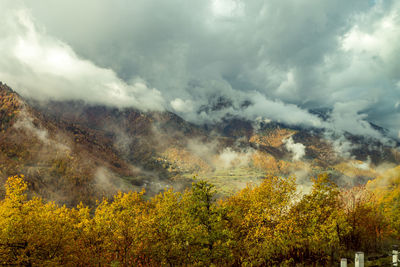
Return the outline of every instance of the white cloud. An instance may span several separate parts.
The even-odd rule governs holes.
[[[358,100],[353,101],[345,102],[346,103],[340,102],[335,103],[332,113],[331,112],[330,127],[337,131],[347,131],[353,134],[362,135],[366,135],[378,138],[380,138],[381,134],[372,128],[370,124],[366,120],[367,114],[361,112],[369,105],[366,101]]]
[[[82,59],[66,44],[48,35],[43,31],[39,31],[29,13],[26,9],[12,9],[1,17],[0,33],[4,37],[0,39],[0,78],[8,83],[25,96],[43,99],[70,100],[83,99],[90,103],[98,103],[122,107],[131,106],[145,110],[163,110],[164,101],[160,92],[155,89],[148,88],[144,83],[138,80],[131,83],[127,83],[117,77],[113,70],[99,67],[87,60]]]
[[[292,137],[290,137],[286,139],[282,142],[284,143],[287,150],[293,154],[292,156],[292,160],[295,161],[299,161],[305,154],[305,147],[303,144],[299,143],[295,143]]]
[[[181,98],[177,98],[173,100],[170,103],[172,107],[176,112],[181,112],[179,113],[186,112],[192,112],[193,110],[193,104],[191,100],[182,100]]]

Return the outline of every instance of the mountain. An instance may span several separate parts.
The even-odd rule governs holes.
[[[376,140],[349,134],[338,139],[329,139],[321,130],[291,126],[271,121],[251,121],[236,117],[226,118],[215,124],[195,125],[170,112],[144,112],[131,108],[121,109],[98,105],[90,105],[77,101],[58,101],[40,102],[23,98],[5,84],[0,84],[0,179],[4,182],[9,175],[24,174],[30,185],[31,192],[67,205],[75,205],[80,202],[93,205],[97,199],[113,194],[119,190],[146,190],[148,196],[172,186],[179,190],[188,187],[194,179],[204,179],[215,184],[221,195],[231,194],[249,183],[258,183],[268,174],[288,176],[296,175],[299,183],[309,184],[309,178],[322,172],[328,172],[340,184],[364,183],[378,176],[376,168],[383,163],[400,164],[400,156],[397,150]],[[230,103],[223,99],[219,99],[214,108],[206,109],[208,113]],[[343,153],[344,146],[349,148]]]

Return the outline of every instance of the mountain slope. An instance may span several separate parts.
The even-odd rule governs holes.
[[[75,204],[81,201],[91,203],[101,195],[101,191],[108,191],[107,187],[103,189],[100,181],[96,181],[96,176],[100,176],[102,169],[107,170],[121,177],[135,175],[128,163],[120,159],[119,155],[112,148],[112,141],[101,132],[89,131],[83,127],[78,127],[71,123],[62,123],[48,119],[39,112],[28,105],[14,92],[2,84],[1,91],[1,107],[10,107],[7,112],[3,112],[1,121],[0,150],[1,163],[0,168],[1,180],[16,173],[26,174],[34,191],[50,199],[57,200],[67,203]]]
[[[144,112],[131,108],[121,109],[72,101],[57,102],[53,101],[42,103],[31,100],[25,100],[5,85],[0,84],[0,177],[3,182],[10,175],[24,174],[30,182],[31,191],[39,194],[48,199],[71,205],[81,202],[92,204],[97,199],[114,193],[118,190],[140,190],[144,188],[150,195],[167,187],[183,188],[189,186],[194,176],[216,184],[222,194],[230,194],[242,188],[248,183],[259,183],[268,174],[288,176],[296,175],[299,183],[310,184],[310,177],[326,171],[340,184],[351,184],[364,183],[379,176],[375,168],[384,162],[399,164],[399,152],[392,147],[383,145],[377,140],[371,140],[349,134],[344,140],[352,145],[346,155],[337,149],[349,144],[327,138],[321,130],[289,126],[275,122],[250,121],[239,118],[227,118],[218,123],[201,126],[189,123],[171,112]]]

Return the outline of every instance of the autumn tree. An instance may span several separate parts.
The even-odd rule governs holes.
[[[344,241],[346,248],[350,250],[361,250],[367,252],[372,250],[375,251],[380,248],[382,240],[387,233],[387,219],[385,218],[373,193],[365,188],[365,186],[356,186],[342,191],[340,195],[340,206],[344,213],[346,220],[350,227],[349,233],[345,236]]]
[[[341,240],[348,234],[350,228],[345,219],[345,215],[339,204],[339,189],[329,178],[328,174],[323,174],[314,179],[312,190],[309,194],[304,195],[298,203],[292,207],[289,216],[295,230],[291,245],[290,244],[294,259],[301,262],[305,261],[318,262],[326,264],[335,257],[335,252],[339,252],[343,249]]]
[[[249,186],[228,199],[224,204],[225,208],[229,209],[230,223],[230,227],[234,235],[235,245],[233,252],[236,264],[243,265],[268,265],[278,263],[282,261],[282,254],[285,254],[287,247],[287,242],[283,238],[283,234],[288,226],[285,220],[291,205],[296,197],[296,186],[293,178],[283,178],[274,176],[270,176],[265,178],[261,185],[257,187]]]
[[[179,193],[169,190],[159,194],[151,200],[151,210],[150,219],[153,224],[151,228],[151,232],[153,243],[151,246],[152,259],[156,262],[162,265],[197,265],[206,266],[213,264],[226,265],[231,259],[231,253],[229,249],[230,241],[230,236],[229,231],[226,227],[226,214],[221,206],[217,204],[215,200],[213,187],[209,184],[201,181],[193,184],[192,189],[183,193]]]
[[[110,201],[104,199],[97,208],[93,217],[90,216],[90,210],[86,207],[80,205],[78,209],[80,216],[80,223],[76,227],[77,232],[79,233],[78,238],[80,248],[78,252],[81,259],[80,266],[107,265],[113,263],[119,266],[127,266],[138,265],[148,261],[146,257],[146,250],[149,246],[146,242],[150,241],[150,231],[147,230],[150,223],[148,216],[148,202],[143,199],[144,192],[134,192],[124,193],[120,192]]]
[[[191,190],[185,196],[186,209],[191,220],[194,226],[200,230],[197,239],[195,243],[198,248],[196,258],[201,259],[201,263],[208,265],[212,263],[220,265],[226,265],[232,258],[232,254],[230,249],[232,244],[232,232],[227,228],[228,224],[227,209],[217,203],[215,199],[215,191],[214,186],[204,181],[201,181],[193,184]]]
[[[47,266],[238,266],[292,265],[296,263],[318,263],[326,265],[344,251],[356,249],[376,251],[389,228],[385,218],[372,193],[363,187],[341,190],[325,174],[315,178],[311,192],[301,196],[296,191],[295,179],[269,176],[258,186],[249,186],[229,198],[216,200],[214,186],[202,181],[193,184],[191,188],[183,192],[176,192],[171,189],[160,193],[152,198],[146,198],[144,192],[117,193],[111,200],[104,199],[93,209],[81,204],[74,208],[61,207],[36,197],[28,199],[26,192],[28,186],[21,176],[10,177],[6,184],[6,197],[0,203],[0,265]]]
[[[6,184],[6,197],[0,204],[0,238],[0,263],[6,265],[23,265],[27,266],[38,265],[59,265],[66,264],[74,260],[74,255],[70,254],[65,254],[73,244],[74,240],[73,216],[71,216],[71,210],[65,207],[59,207],[52,202],[45,203],[39,198],[35,197],[29,201],[26,194],[27,184],[22,177],[15,176],[9,178]]]
[[[187,221],[182,203],[182,194],[171,190],[169,190],[155,196],[150,202],[149,220],[151,224],[147,231],[147,236],[151,239],[150,250],[150,254],[153,261],[159,265],[171,265],[188,264],[192,262],[191,255],[192,252],[190,246],[191,241],[196,235],[192,233],[195,231],[189,221]]]

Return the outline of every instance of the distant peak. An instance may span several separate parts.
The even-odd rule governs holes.
[[[10,87],[5,84],[1,82],[0,83],[0,130],[7,128],[14,119],[16,114],[18,114],[21,109],[23,105],[23,102],[17,93],[13,91]]]
[[[16,93],[8,86],[6,86],[8,85],[0,81],[0,91],[4,91],[10,93]]]

